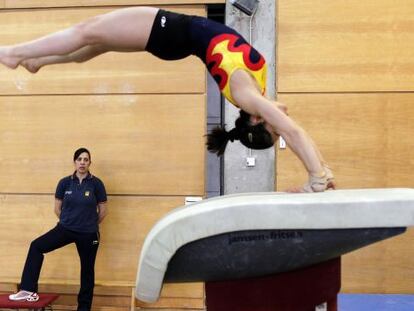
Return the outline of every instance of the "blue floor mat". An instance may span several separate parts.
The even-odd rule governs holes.
[[[414,311],[414,295],[393,295],[371,294],[338,294],[338,311]]]

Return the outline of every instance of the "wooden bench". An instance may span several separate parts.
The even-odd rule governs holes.
[[[1,294],[0,297],[0,308],[13,309],[25,309],[42,310],[46,310],[46,308],[53,310],[51,304],[60,296],[57,294],[41,293],[43,294],[39,295],[39,300],[35,302],[21,301],[10,301],[8,296],[10,295],[8,294]]]

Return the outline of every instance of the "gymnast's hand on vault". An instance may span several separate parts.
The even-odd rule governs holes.
[[[310,174],[308,182],[302,187],[297,187],[289,188],[286,192],[297,193],[322,192],[326,190],[332,189],[332,190],[336,189],[336,185],[333,174],[329,166],[324,163],[323,166],[325,175],[321,176],[315,176]]]
[[[308,183],[303,186],[303,191],[301,192],[322,192],[329,189],[335,189],[336,187],[333,174],[329,166],[325,163],[322,164],[324,171],[324,175],[322,176],[315,176],[310,174]]]
[[[335,190],[336,188],[336,184],[334,176],[331,169],[330,168],[326,163],[323,163],[323,167],[326,173],[327,181],[327,185],[326,190],[330,189]]]

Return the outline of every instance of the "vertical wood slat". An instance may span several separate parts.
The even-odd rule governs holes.
[[[279,99],[288,105],[290,115],[310,133],[327,161],[332,167],[337,178],[339,188],[370,188],[393,187],[414,187],[414,181],[411,172],[414,168],[414,141],[410,138],[414,132],[414,125],[411,120],[414,113],[414,94],[410,93],[402,94],[383,94],[315,94],[279,95]],[[278,151],[277,189],[281,190],[292,185],[300,185],[307,180],[307,173],[298,159],[288,149]]]
[[[205,70],[202,61],[193,56],[177,61],[164,61],[157,58],[148,53],[120,53],[110,52],[95,58],[83,64],[68,64],[47,66],[43,68],[36,74],[31,74],[21,67],[16,70],[10,70],[4,66],[0,66],[0,95],[63,94],[107,94],[162,93],[166,94],[187,93],[205,93]],[[13,44],[35,39],[48,34],[71,26],[90,17],[112,11],[114,9],[90,8],[65,8],[63,9],[51,9],[0,11],[0,36],[2,45]],[[185,6],[183,7],[166,7],[172,10],[188,14],[205,15],[205,9],[201,7]]]
[[[27,188],[22,183],[18,190],[0,186],[0,214],[10,209],[17,213],[0,216],[5,222],[0,228],[8,231],[3,235],[13,246],[0,244],[0,250],[7,247],[7,256],[0,256],[1,262],[10,257],[16,269],[2,272],[15,279],[19,277],[30,240],[52,227],[56,220],[52,213],[54,188],[58,179],[67,174],[71,167],[71,153],[80,144],[89,146],[93,153],[93,171],[104,180],[110,193],[122,195],[109,197],[109,215],[101,227],[103,243],[98,254],[96,269],[98,283],[134,281],[139,250],[146,233],[155,221],[172,208],[182,204],[184,198],[180,195],[204,195],[204,171],[205,93],[205,68],[195,56],[176,62],[163,62],[145,53],[121,54],[109,53],[86,64],[57,66],[43,69],[36,75],[30,75],[23,70],[11,71],[0,67],[0,95],[42,95],[38,96],[4,96],[0,108],[5,109],[6,115],[0,126],[0,137],[17,158],[8,157],[5,148],[0,155],[4,169],[11,163],[19,163],[29,170],[14,181],[16,185],[25,181],[31,181]],[[102,8],[74,9],[47,9],[43,10],[21,11],[1,10],[2,43],[22,41],[69,26],[77,21],[107,10]],[[77,282],[79,265],[74,247],[70,246],[47,255],[41,279],[73,282]],[[172,285],[164,290],[159,304],[164,308],[185,309],[202,309],[202,284],[190,284],[185,287]],[[19,7],[78,6],[114,5],[113,1],[23,1],[6,1],[0,1],[0,6],[11,8]],[[96,310],[130,310],[131,297],[105,295],[105,287],[97,289]],[[166,7],[189,14],[204,15],[206,8],[199,6]],[[70,309],[76,304],[76,295],[62,295],[63,308]],[[126,1],[115,5],[142,4],[146,1]],[[199,1],[178,0],[173,3],[188,4]],[[35,193],[30,195],[4,194],[11,192]],[[17,234],[14,230],[20,231],[25,228],[24,234]],[[175,178],[180,181],[166,185]],[[55,172],[49,174],[50,164]],[[65,94],[71,96],[55,96],[55,94]],[[109,94],[104,96],[88,94]]]
[[[145,237],[156,221],[168,212],[184,203],[184,197],[114,197],[110,196],[108,206],[109,214],[101,226],[101,242],[95,267],[97,287],[95,293],[95,305],[100,306],[125,307],[131,302],[130,289],[126,295],[124,288],[117,288],[117,284],[131,288],[135,282],[136,271],[141,246]],[[6,291],[13,291],[18,283],[30,241],[52,228],[56,222],[56,218],[53,213],[53,196],[25,195],[0,195],[0,235],[4,238],[0,239],[0,265],[7,268],[0,270],[0,279],[5,283],[0,285],[0,289]],[[79,288],[79,262],[76,250],[72,244],[46,255],[41,274],[39,292],[55,292],[63,294],[57,304],[72,305],[76,304],[76,295]],[[188,284],[166,284],[162,290],[160,302],[150,307],[199,308],[203,307],[203,285],[198,282]],[[140,301],[135,304],[140,305]]]
[[[410,228],[405,234],[370,246],[343,256],[342,265],[343,274],[342,283],[342,291],[348,293],[370,293],[393,294],[413,294],[414,282],[414,272],[412,268],[412,261],[414,250],[412,246],[414,241],[414,229]]]
[[[374,93],[372,94],[280,94],[279,99],[288,105],[290,115],[302,125],[313,138],[327,161],[333,169],[339,188],[369,188],[414,187],[414,180],[411,173],[414,168],[414,142],[411,137],[414,132],[414,125],[411,120],[414,114],[414,93]],[[414,231],[410,230],[402,236],[378,243],[344,256],[342,290],[346,292],[361,293],[398,293],[413,294],[414,278],[410,263],[414,253],[413,243]],[[282,191],[291,186],[299,186],[307,181],[307,174],[301,163],[288,149],[278,150],[277,189]]]
[[[205,95],[125,95],[112,96],[64,96],[0,97],[0,141],[2,148],[0,167],[2,174],[0,178],[0,191],[4,193],[54,193],[56,185],[59,179],[70,174],[73,164],[72,156],[74,151],[81,146],[89,148],[92,154],[92,162],[91,171],[103,180],[110,194],[204,195],[205,113]]]
[[[185,197],[160,197],[108,196],[108,216],[100,226],[101,240],[95,267],[95,276],[99,287],[106,284],[110,287],[124,284],[132,286],[135,282],[137,267],[141,248],[147,234],[153,226],[163,215],[184,204]],[[37,237],[53,228],[57,221],[56,217],[53,212],[53,196],[37,195],[0,195],[0,234],[2,238],[0,242],[0,265],[5,268],[0,270],[0,279],[4,281],[11,280],[19,280],[30,242]],[[46,255],[42,270],[40,282],[47,286],[48,283],[60,286],[75,284],[79,284],[79,272],[80,266],[75,246],[71,244]],[[164,297],[174,298],[187,297],[196,299],[202,297],[202,284],[167,284],[163,291]],[[105,291],[101,288],[96,293],[104,295]],[[69,294],[73,292],[65,292]]]
[[[388,91],[414,91],[414,60],[411,52],[414,48],[414,4],[410,1],[397,1],[389,0],[369,1],[347,0],[328,1],[318,0],[295,0],[291,1],[279,1],[278,16],[278,80],[277,84],[279,92],[355,92]]]
[[[5,8],[9,9],[18,8],[41,8],[45,7],[49,8],[60,7],[76,7],[99,6],[123,6],[142,5],[153,6],[176,5],[195,5],[214,4],[225,3],[225,0],[119,0],[115,2],[114,0],[61,0],[57,1],[51,0],[0,0],[0,8]]]

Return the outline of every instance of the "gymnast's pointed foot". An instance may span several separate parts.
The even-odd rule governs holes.
[[[35,59],[28,59],[23,61],[19,64],[22,66],[28,71],[32,73],[36,73],[40,70],[41,66],[37,60]]]
[[[15,69],[19,64],[20,60],[16,56],[12,55],[12,50],[10,47],[4,46],[2,47],[0,47],[0,63],[11,69]]]

